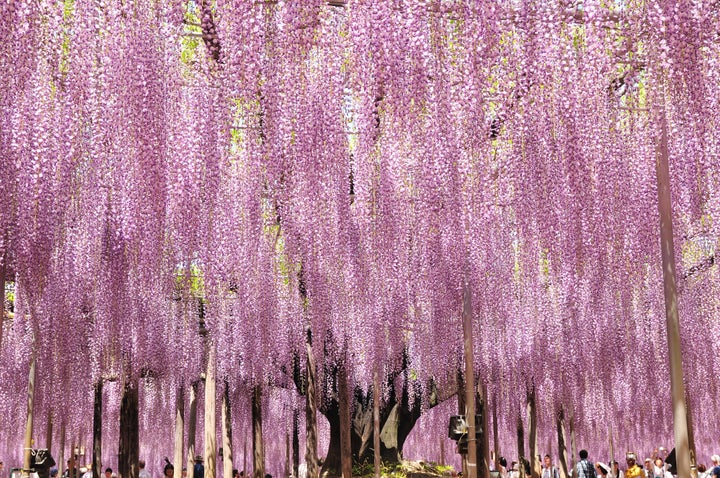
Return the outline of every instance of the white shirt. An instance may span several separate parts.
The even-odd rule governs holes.
[[[138,476],[140,478],[151,478],[151,476],[149,472],[144,468],[140,470]]]

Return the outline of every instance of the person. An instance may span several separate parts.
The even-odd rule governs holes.
[[[203,462],[204,460],[202,455],[196,455],[195,458],[195,463],[193,471],[193,478],[204,478],[204,467]]]
[[[673,476],[668,470],[668,466],[664,462],[662,458],[659,457],[655,459],[654,465],[655,463],[654,472],[656,478],[673,478]]]
[[[165,466],[164,465],[163,474],[164,478],[173,478],[174,474],[174,467],[171,463],[167,462]]]
[[[720,455],[715,454],[711,456],[712,466],[706,474],[707,478],[720,478]]]
[[[598,461],[595,465],[598,477],[603,478],[607,478],[610,472],[610,467],[604,463]]]
[[[559,478],[559,473],[558,469],[554,466],[552,466],[550,454],[546,454],[544,457],[544,466],[542,474],[542,478]]]
[[[706,478],[706,476],[707,468],[705,464],[699,464],[697,467],[698,474],[698,478]]]
[[[62,477],[65,478],[76,478],[77,474],[75,470],[75,460],[69,459],[68,459],[66,463],[66,468],[63,473]]]
[[[105,474],[105,478],[112,478],[112,474],[113,472],[112,468],[108,467],[107,469],[106,467],[104,474]]]
[[[4,464],[2,460],[0,460],[0,478],[3,478],[4,470]]]
[[[188,468],[184,467],[183,466],[181,474],[182,478],[187,478],[187,469]]]
[[[644,461],[644,470],[646,478],[655,478],[655,473],[654,464],[651,458],[646,458]]]
[[[233,469],[232,472],[232,477],[235,478],[240,478],[240,475],[239,470],[235,469]]]
[[[623,471],[619,469],[619,465],[617,461],[612,460],[611,463],[611,469],[613,478],[624,478],[624,473]]]
[[[636,454],[631,452],[627,452],[626,457],[627,469],[625,473],[625,478],[642,478],[644,475],[642,468],[636,464]]]
[[[589,462],[588,458],[588,454],[587,450],[583,449],[579,453],[580,460],[577,464],[575,469],[576,469],[577,478],[596,478],[596,474],[594,466]]]
[[[151,478],[151,476],[149,472],[145,469],[146,464],[144,460],[140,460],[138,463],[139,469],[138,478]]]
[[[501,456],[499,460],[498,459],[499,468],[498,470],[500,478],[508,478],[507,464],[507,460],[503,457]]]

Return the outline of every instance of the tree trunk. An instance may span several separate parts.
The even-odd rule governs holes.
[[[345,361],[340,364],[338,386],[338,394],[340,422],[340,440],[341,474],[343,478],[352,478],[352,456],[351,441],[350,408],[347,383],[347,369]]]
[[[93,426],[93,455],[92,470],[93,478],[100,478],[102,462],[102,405],[103,383],[101,377],[96,383],[94,389],[94,403]]]
[[[231,411],[229,397],[229,386],[226,380],[222,402],[222,432],[223,468],[223,478],[232,478],[233,464],[232,435],[232,428]]]
[[[260,385],[256,385],[253,389],[252,406],[252,421],[253,443],[253,478],[264,478],[265,473],[264,456],[264,446],[262,434],[262,393]]]
[[[568,478],[568,460],[566,442],[567,442],[566,437],[565,427],[564,412],[562,408],[559,408],[556,415],[556,424],[558,439],[558,452],[560,464],[560,472],[561,478]]]
[[[197,390],[198,386],[197,382],[192,383],[190,388],[189,407],[188,439],[187,463],[187,469],[189,478],[193,476],[194,460],[196,452],[195,451],[195,444],[197,421]]]
[[[318,478],[319,474],[317,452],[317,409],[315,379],[315,368],[311,333],[308,329],[306,343],[307,360],[306,363],[306,375],[307,379],[306,386],[306,445],[305,458],[307,469],[307,478]]]
[[[181,475],[181,471],[183,467],[184,432],[184,386],[180,385],[177,390],[176,395],[175,426],[173,464],[175,468],[175,472],[179,478]],[[188,473],[190,473],[190,468],[188,468]]]
[[[525,474],[524,460],[526,459],[525,455],[524,442],[524,427],[521,415],[518,413],[517,428],[517,437],[518,453],[519,475],[520,478],[525,478],[526,472]]]
[[[208,346],[208,356],[205,381],[204,408],[204,478],[216,478],[216,459],[217,455],[216,438],[216,374],[215,368],[216,352],[214,344],[210,343]]]
[[[120,434],[118,460],[118,468],[119,478],[138,478],[139,470],[138,466],[139,456],[139,431],[138,408],[138,389],[137,383],[130,384],[129,382],[125,384],[120,409]]]
[[[529,447],[531,474],[532,478],[540,478],[541,474],[540,468],[541,464],[538,459],[537,434],[537,412],[535,398],[535,388],[533,383],[528,391],[527,396],[527,408],[529,432]]]
[[[24,441],[25,445],[24,447],[23,476],[25,477],[29,476],[31,459],[31,450],[33,442],[32,436],[33,432],[34,399],[35,385],[36,359],[35,344],[33,339],[33,349],[29,373],[27,400],[27,407],[26,424]]]
[[[290,443],[290,438],[289,433],[286,432],[286,438],[285,442],[286,448],[286,457],[284,475],[285,478],[290,478],[291,468]]]

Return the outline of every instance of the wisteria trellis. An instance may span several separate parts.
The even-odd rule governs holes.
[[[151,368],[157,378],[143,398],[166,416],[146,415],[142,447],[155,458],[170,453],[175,386],[198,375],[201,357],[195,296],[203,292],[208,331],[218,353],[218,372],[242,398],[252,383],[285,384],[284,368],[310,325],[320,344],[331,333],[354,359],[353,382],[369,383],[375,364],[387,364],[406,346],[419,378],[451,375],[459,357],[461,284],[467,273],[474,296],[476,368],[499,407],[503,443],[512,443],[512,428],[531,382],[538,388],[541,445],[549,439],[556,407],[573,405],[579,441],[605,453],[611,423],[617,448],[649,449],[671,439],[671,414],[660,263],[654,163],[658,111],[665,110],[670,126],[670,153],[685,374],[699,452],[709,453],[718,427],[718,271],[713,262],[720,215],[718,140],[720,14],[711,0],[655,1],[407,0],[334,2],[218,0],[212,5],[190,1],[8,0],[0,6],[0,261],[17,283],[14,321],[4,320],[0,348],[0,453],[19,458],[29,356],[38,350],[38,416],[51,416],[73,433],[89,423],[92,384],[100,377],[138,375]],[[218,38],[199,38],[210,11]],[[237,427],[247,422],[245,409],[235,412]],[[285,431],[286,419],[271,425]],[[299,276],[308,301],[299,293]]]

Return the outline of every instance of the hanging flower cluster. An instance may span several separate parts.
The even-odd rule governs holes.
[[[474,316],[476,369],[499,416],[501,443],[509,447],[529,389],[537,390],[541,444],[552,441],[558,411],[572,417],[578,440],[609,456],[608,432],[616,449],[650,449],[670,441],[671,412],[654,164],[662,114],[667,117],[685,378],[698,449],[711,444],[718,425],[716,384],[709,379],[718,368],[718,273],[714,257],[720,218],[718,100],[720,44],[710,0],[601,2],[372,0],[248,2],[239,0],[193,1],[17,0],[0,6],[0,188],[0,271],[17,285],[13,320],[4,320],[0,344],[0,429],[18,431],[0,442],[0,453],[18,458],[30,358],[37,356],[37,416],[53,417],[54,431],[81,439],[91,414],[92,386],[99,381],[115,384],[105,390],[109,416],[117,416],[122,383],[143,383],[143,452],[155,459],[168,454],[176,392],[199,379],[209,348],[216,349],[218,377],[228,383],[239,404],[254,385],[291,388],[293,365],[304,358],[306,330],[311,330],[321,384],[325,365],[349,357],[352,386],[367,387],[375,370],[387,373],[405,352],[414,378],[451,387],[462,358],[462,284],[470,284]],[[268,423],[283,437],[293,411],[275,408],[282,392],[273,392],[265,403],[280,419]],[[250,407],[238,408],[232,419],[238,428],[248,428]],[[270,450],[282,462],[283,445]],[[118,432],[106,424],[111,441]]]

